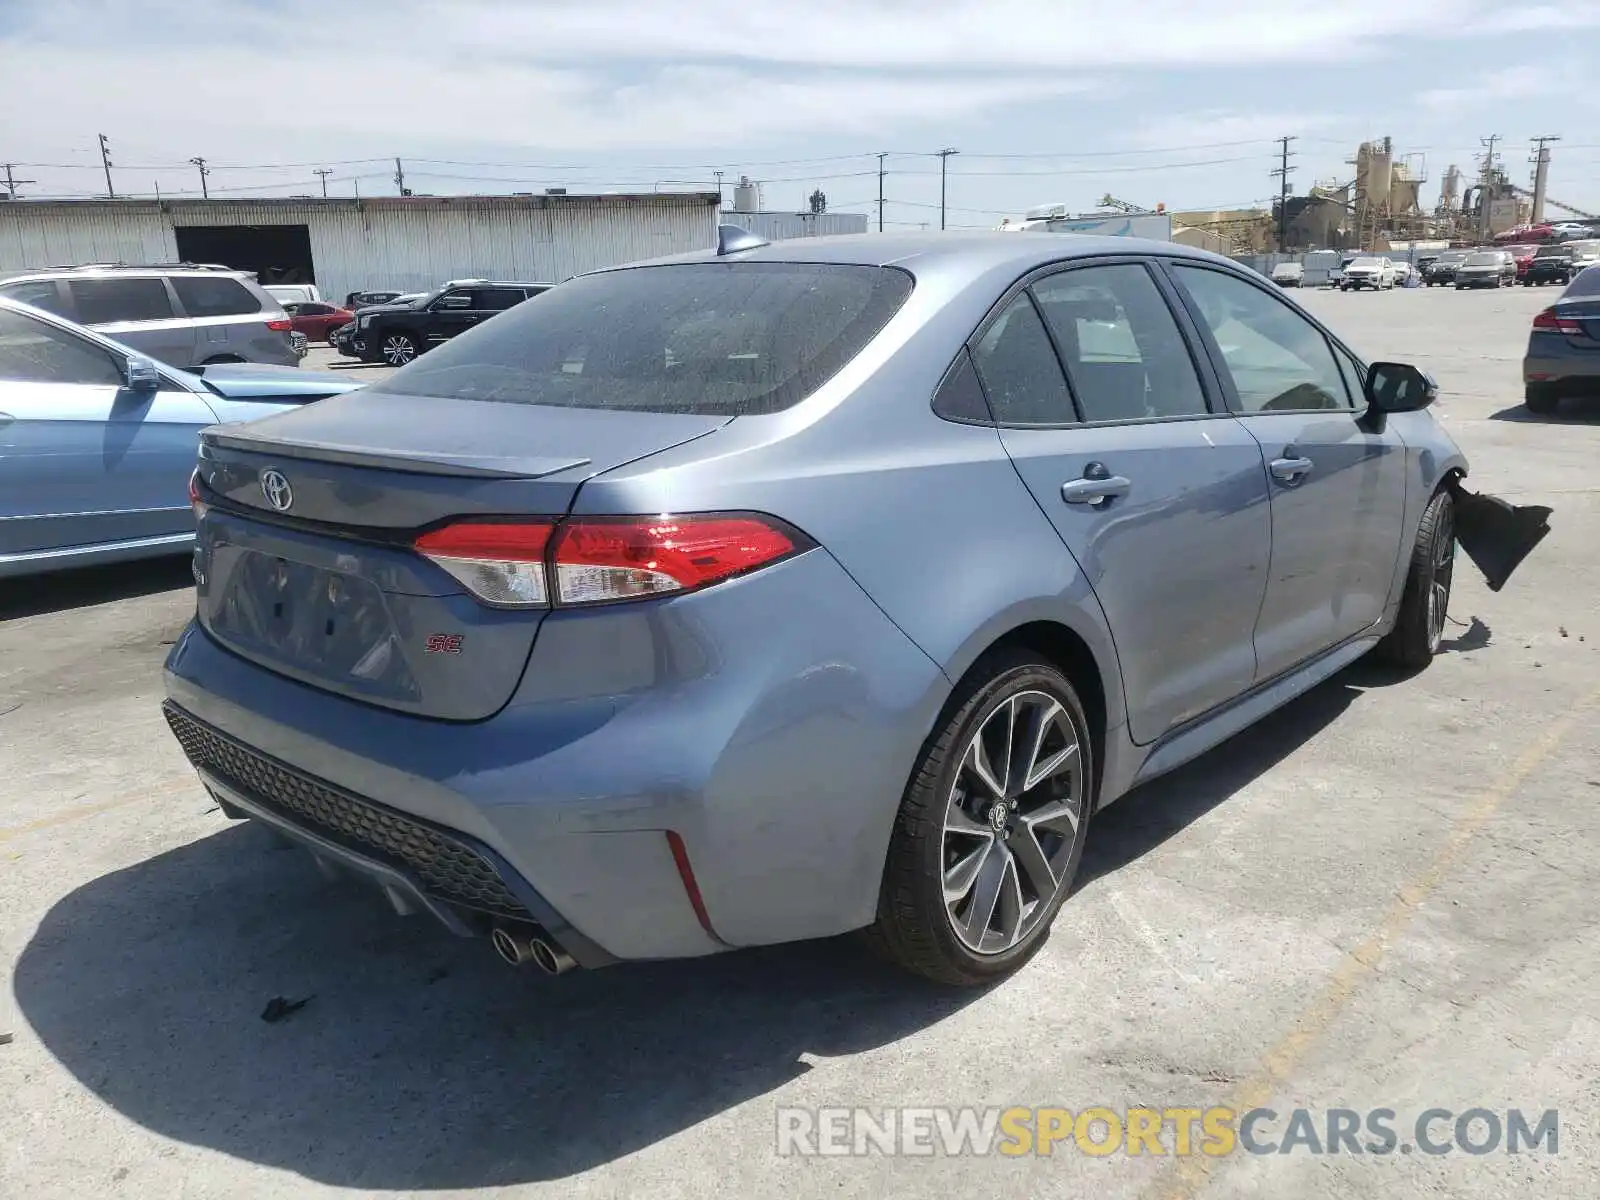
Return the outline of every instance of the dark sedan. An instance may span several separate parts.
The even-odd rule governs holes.
[[[1600,392],[1600,265],[1579,272],[1555,304],[1537,314],[1533,322],[1523,367],[1526,406],[1531,413],[1553,413],[1563,396]]]

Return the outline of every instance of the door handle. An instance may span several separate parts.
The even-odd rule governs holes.
[[[1312,470],[1314,463],[1310,458],[1285,456],[1275,459],[1270,464],[1270,471],[1276,479],[1288,484],[1298,483],[1300,479]]]
[[[1110,475],[1102,477],[1086,477],[1064,483],[1061,488],[1062,499],[1070,504],[1100,505],[1127,494],[1131,488],[1131,481],[1124,477]]]

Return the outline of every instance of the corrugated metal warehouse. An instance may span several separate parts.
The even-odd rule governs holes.
[[[451,278],[491,278],[559,282],[585,270],[715,246],[719,198],[713,193],[283,199],[0,201],[0,274],[56,265],[102,262],[154,263],[184,261],[219,263],[257,273],[263,283],[316,283],[324,296],[339,301],[350,291],[385,287],[424,292]]]

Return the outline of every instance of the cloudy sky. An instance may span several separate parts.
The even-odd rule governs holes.
[[[1427,202],[1450,162],[1472,171],[1483,138],[1496,133],[1514,179],[1526,179],[1530,137],[1557,134],[1550,195],[1600,212],[1600,0],[1336,0],[1316,6],[1269,0],[766,0],[448,0],[122,0],[5,0],[0,7],[0,64],[9,97],[0,155],[15,162],[23,196],[105,194],[95,135],[109,136],[118,193],[197,191],[194,155],[209,159],[213,195],[294,194],[321,190],[314,168],[328,167],[331,194],[394,194],[393,156],[400,155],[415,192],[640,189],[731,182],[743,171],[764,181],[768,208],[795,208],[818,186],[836,209],[873,210],[879,152],[886,153],[889,223],[938,222],[939,148],[960,150],[949,162],[948,223],[984,227],[1036,203],[1061,201],[1088,211],[1106,192],[1139,204],[1215,208],[1260,203],[1275,192],[1276,137],[1294,135],[1294,187],[1349,174],[1356,143],[1387,135],[1429,175]]]

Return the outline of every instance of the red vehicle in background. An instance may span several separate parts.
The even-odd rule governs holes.
[[[1527,273],[1534,256],[1540,247],[1535,244],[1521,243],[1500,247],[1513,256],[1516,266],[1517,281],[1523,280]]]
[[[332,331],[353,320],[355,314],[348,309],[321,302],[287,302],[282,306],[290,319],[292,330],[305,334],[308,339],[318,341],[330,341]]]

